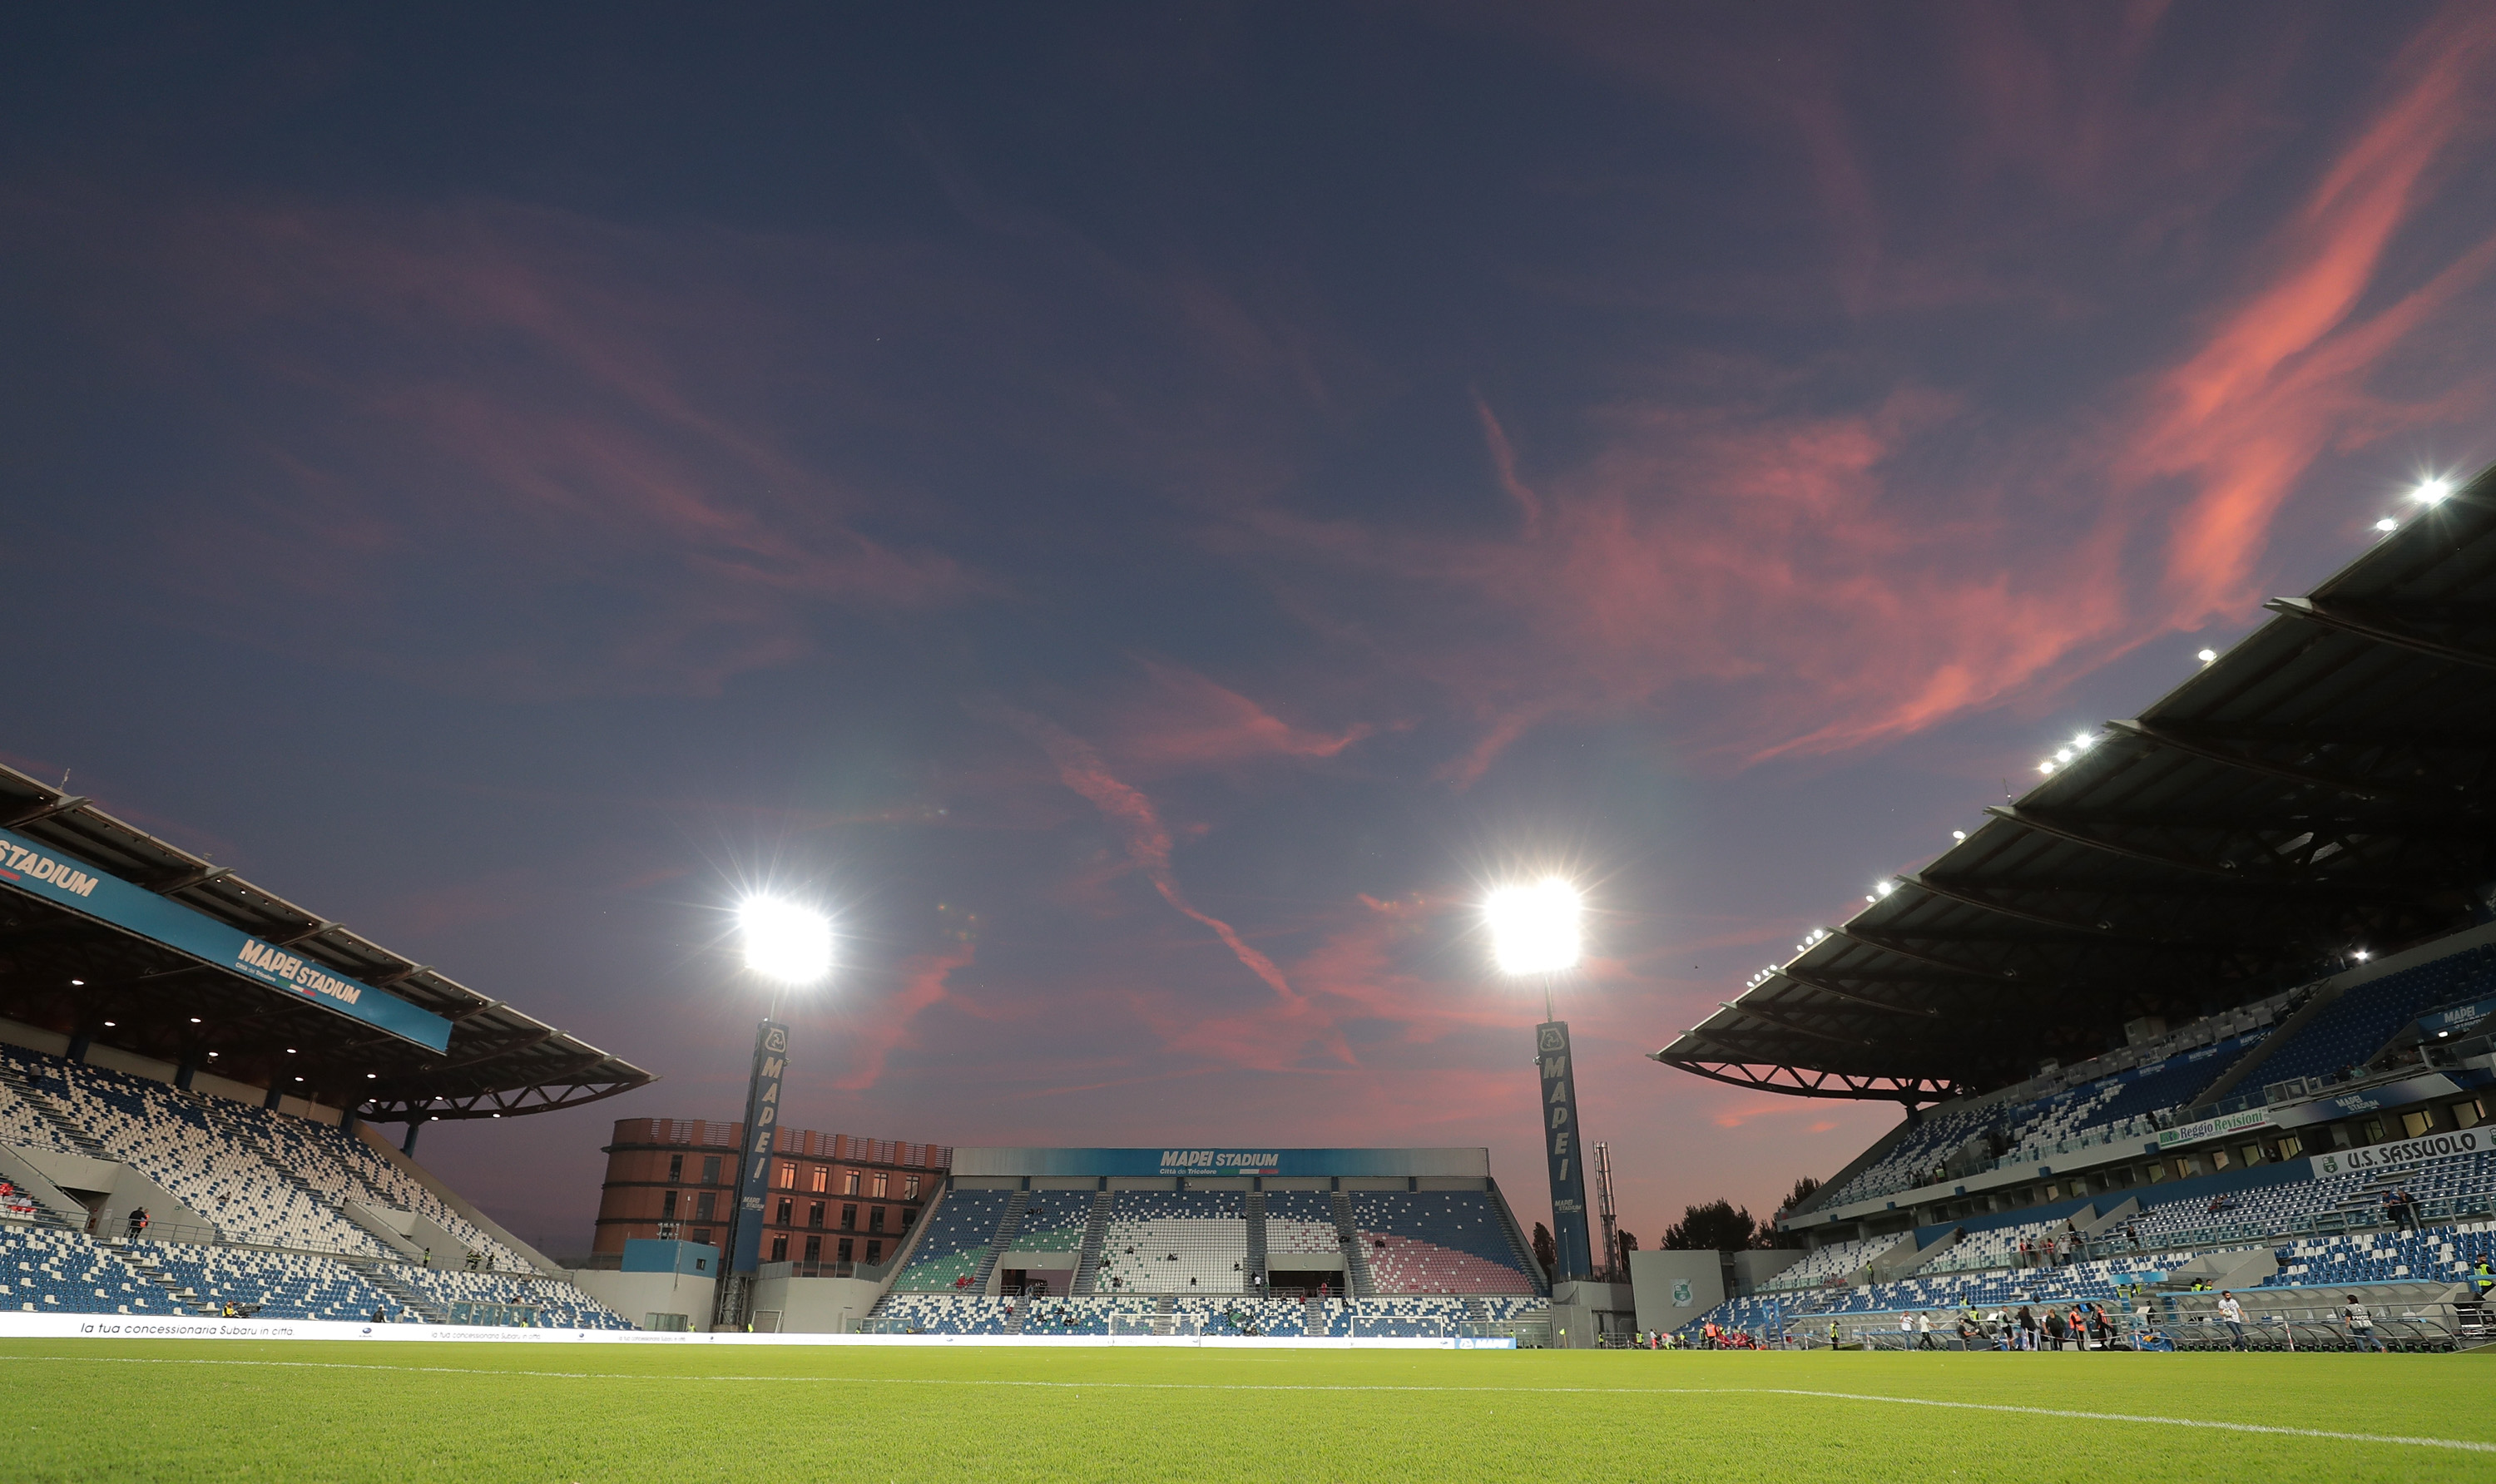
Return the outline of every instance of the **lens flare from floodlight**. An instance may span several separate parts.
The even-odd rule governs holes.
[[[2451,486],[2449,480],[2442,479],[2430,479],[2421,482],[2412,492],[2411,498],[2424,505],[2433,506],[2441,503],[2451,494]]]
[[[831,923],[824,915],[794,904],[772,898],[753,898],[736,910],[746,967],[764,976],[793,984],[811,983],[827,975],[832,964]]]
[[[1573,885],[1555,877],[1535,882],[1499,888],[1488,895],[1484,913],[1492,934],[1494,959],[1501,972],[1511,974],[1555,974],[1575,966],[1580,955],[1581,896]]]

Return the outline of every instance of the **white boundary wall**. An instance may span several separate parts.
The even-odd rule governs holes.
[[[416,1323],[376,1325],[350,1321],[232,1319],[0,1312],[0,1339],[173,1339],[493,1343],[554,1345],[824,1346],[1019,1346],[1045,1348],[1140,1346],[1264,1349],[1513,1349],[1513,1338],[1381,1339],[1229,1337],[987,1336],[718,1333],[460,1327]]]

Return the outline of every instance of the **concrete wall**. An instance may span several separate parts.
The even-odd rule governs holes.
[[[130,1165],[58,1151],[16,1148],[16,1158],[38,1171],[63,1192],[102,1195],[95,1208],[100,1235],[121,1236],[127,1213],[143,1206],[150,1216],[152,1235],[164,1239],[197,1241],[213,1240],[214,1226],[209,1218],[186,1205]]]
[[[584,1269],[558,1274],[639,1327],[645,1324],[652,1312],[687,1314],[691,1330],[708,1331],[714,1312],[715,1282],[712,1278],[671,1273],[633,1273]]]
[[[1747,1296],[1755,1291],[1761,1283],[1797,1262],[1808,1253],[1798,1250],[1752,1250],[1734,1253],[1732,1259],[1736,1293]]]
[[[1555,1284],[1551,1301],[1554,1347],[1594,1348],[1600,1333],[1624,1331],[1637,1326],[1634,1285],[1583,1281]]]
[[[1638,1327],[1646,1330],[1673,1330],[1691,1321],[1725,1301],[1721,1257],[1714,1252],[1655,1251],[1629,1253]],[[1676,1292],[1686,1283],[1687,1302],[1677,1300]]]
[[[758,1315],[778,1313],[778,1333],[854,1333],[885,1290],[883,1283],[850,1279],[827,1278],[763,1278],[756,1283],[752,1307]]]

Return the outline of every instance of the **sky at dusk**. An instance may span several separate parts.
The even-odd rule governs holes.
[[[1544,1218],[1529,997],[1491,975],[1477,915],[1488,882],[1557,868],[1588,884],[1592,960],[1564,992],[1588,1135],[1613,1145],[1623,1223],[1650,1246],[1686,1204],[1724,1194],[1758,1211],[1853,1157],[1898,1109],[1739,1092],[1643,1060],[1887,875],[1925,861],[2076,727],[2131,713],[2360,548],[2415,481],[2496,458],[2496,8],[2105,5],[1522,6],[296,7],[21,10],[0,45],[0,514],[10,762],[662,1075],[657,1086],[577,1112],[427,1129],[419,1154],[525,1239],[582,1252],[613,1118],[737,1116],[759,994],[724,950],[725,906],[759,885],[824,902],[843,932],[837,976],[795,1013],[792,1123],[948,1145],[1485,1146],[1521,1218]]]

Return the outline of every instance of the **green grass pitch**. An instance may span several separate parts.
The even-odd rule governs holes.
[[[12,1480],[242,1479],[372,1481],[842,1480],[1270,1480],[1275,1484],[1410,1479],[1900,1481],[2496,1479],[2496,1358],[2449,1356],[1331,1351],[1164,1348],[640,1347],[611,1345],[16,1341],[0,1343],[0,1470]]]

